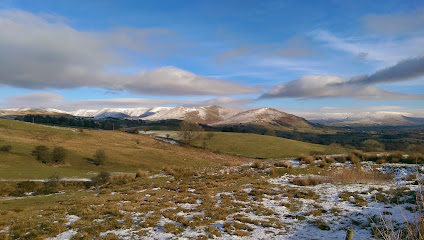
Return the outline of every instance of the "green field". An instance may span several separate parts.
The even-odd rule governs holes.
[[[198,141],[194,144],[200,147],[205,147],[213,151],[254,158],[274,158],[297,157],[301,154],[308,154],[312,151],[324,151],[325,147],[324,145],[312,144],[293,140],[270,136],[244,133],[226,133],[216,132],[211,139]],[[205,141],[206,145],[202,142]]]
[[[157,172],[166,166],[215,167],[247,160],[227,155],[217,154],[206,150],[176,146],[155,140],[149,136],[136,135],[117,131],[85,130],[81,133],[76,129],[54,127],[4,119],[0,119],[0,147],[6,145],[12,145],[11,152],[0,152],[0,179],[30,179],[47,178],[55,174],[61,177],[90,177],[101,171],[122,172],[134,172],[139,169]],[[52,149],[57,146],[64,147],[68,153],[64,164],[58,165],[48,165],[38,162],[31,153],[36,145],[44,145]],[[98,149],[104,149],[109,159],[101,166],[96,166],[87,162],[86,159],[92,157]]]

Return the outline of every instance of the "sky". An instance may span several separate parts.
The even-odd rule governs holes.
[[[176,1],[41,1],[0,0],[0,108],[38,107],[59,109],[69,111],[80,109],[98,109],[106,107],[203,106],[214,105],[243,109],[263,107],[273,107],[290,113],[385,111],[409,112],[424,117],[424,1],[352,1],[348,0],[318,1]]]

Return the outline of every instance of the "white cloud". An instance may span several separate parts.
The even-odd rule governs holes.
[[[61,89],[83,87],[97,87],[116,90],[127,90],[139,93],[155,95],[215,95],[238,94],[257,92],[254,88],[226,81],[203,77],[175,67],[164,67],[131,75],[112,74],[106,71],[112,67],[118,67],[125,63],[124,56],[120,50],[124,49],[137,52],[147,57],[164,56],[179,44],[172,41],[174,33],[164,29],[148,29],[120,28],[106,32],[81,32],[55,18],[41,16],[18,10],[0,10],[0,74],[0,84],[23,88],[36,89]]]
[[[371,37],[339,37],[327,31],[321,30],[312,33],[312,37],[316,40],[325,42],[327,47],[345,52],[350,54],[356,58],[366,56],[366,59],[380,62],[386,64],[393,64],[407,58],[424,54],[424,50],[422,47],[424,44],[424,35],[419,35],[401,38],[386,38],[377,36]]]
[[[390,99],[420,99],[424,98],[424,95],[405,94],[393,92],[381,89],[374,86],[356,85],[346,84],[349,80],[338,76],[324,75],[310,75],[308,76],[304,76],[298,79],[285,83],[277,85],[267,93],[263,94],[260,98],[264,99],[269,98],[300,98],[304,99],[345,97],[371,100]]]

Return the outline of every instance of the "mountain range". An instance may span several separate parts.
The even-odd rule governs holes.
[[[132,108],[105,108],[98,110],[84,109],[68,112],[56,109],[46,108],[47,109],[33,108],[5,109],[0,111],[0,116],[7,116],[31,114],[56,115],[63,115],[99,119],[111,117],[114,118],[121,118],[140,119],[148,121],[155,121],[175,119],[180,120],[189,120],[204,124],[215,125],[254,124],[287,128],[300,127],[313,127],[313,123],[334,126],[398,126],[424,124],[424,118],[420,118],[406,112],[385,112],[381,111],[377,112],[343,113],[303,113],[298,116],[280,111],[276,109],[267,107],[247,110],[241,110],[222,107],[214,105],[203,107],[160,107],[148,108],[144,107]]]

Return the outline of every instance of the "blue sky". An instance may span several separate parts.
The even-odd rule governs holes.
[[[176,106],[219,105],[238,108],[247,108],[268,106],[291,112],[405,111],[424,116],[424,3],[420,1],[336,1],[4,1],[0,2],[0,71],[0,104],[3,108],[22,107],[49,107],[71,110],[82,108]]]

